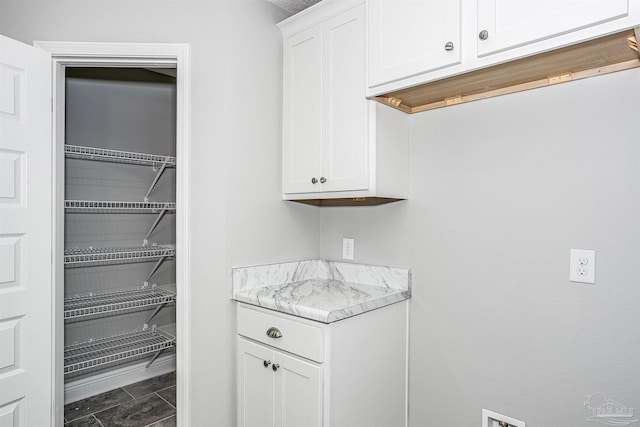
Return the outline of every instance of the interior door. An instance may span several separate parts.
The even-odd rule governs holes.
[[[23,427],[50,426],[52,422],[52,265],[51,112],[51,61],[48,53],[0,35],[0,426]]]

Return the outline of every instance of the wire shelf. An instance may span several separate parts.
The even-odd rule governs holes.
[[[78,200],[65,200],[65,209],[69,212],[85,212],[90,213],[113,212],[146,213],[157,213],[161,211],[176,212],[176,202],[136,202],[114,201],[100,201]]]
[[[115,336],[67,346],[64,349],[64,375],[82,371],[88,369],[153,353],[158,353],[175,345],[175,337],[155,327],[151,329],[144,329]]]
[[[160,155],[125,151],[107,149],[92,147],[72,145],[65,145],[65,153],[66,157],[79,159],[111,162],[152,166],[157,167],[164,164],[168,167],[176,167],[176,158],[171,156],[164,156]]]
[[[114,313],[120,311],[161,305],[174,302],[176,294],[173,292],[153,286],[154,287],[146,287],[85,295],[67,297],[64,301],[64,320],[75,319],[102,314]]]
[[[106,248],[80,248],[68,249],[64,251],[64,265],[70,265],[93,264],[97,263],[108,264],[134,262],[144,262],[152,260],[175,256],[175,247],[157,246],[124,247]]]

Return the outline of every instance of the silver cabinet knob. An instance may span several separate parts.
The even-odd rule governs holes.
[[[320,183],[324,183],[328,180],[324,177],[321,177],[320,179]]]
[[[279,369],[280,365],[276,363],[275,365],[274,363],[272,367],[273,371],[277,371]]]
[[[480,41],[481,40],[487,40],[489,36],[489,34],[487,30],[482,30],[479,34]]]
[[[274,327],[271,327],[267,330],[266,335],[272,338],[280,338],[282,337],[282,333],[281,332],[278,328]]]
[[[453,42],[447,42],[445,45],[445,50],[449,52],[454,50],[454,46]]]
[[[314,184],[316,184],[318,181],[318,179],[314,177],[311,179],[311,183]]]
[[[263,364],[266,369],[271,363],[271,361],[269,360],[265,360],[264,359]]]

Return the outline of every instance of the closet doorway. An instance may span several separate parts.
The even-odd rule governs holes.
[[[175,44],[72,43],[35,42],[36,46],[51,52],[53,65],[53,111],[54,289],[52,313],[55,347],[53,364],[56,425],[77,422],[123,422],[130,408],[134,414],[137,406],[149,408],[155,413],[146,425],[165,420],[166,425],[189,425],[189,275],[189,184],[188,179],[189,149],[189,50],[187,45]],[[105,408],[96,408],[97,401],[107,401]]]

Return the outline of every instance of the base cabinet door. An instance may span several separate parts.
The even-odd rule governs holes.
[[[490,0],[478,0],[478,32],[477,37],[478,55],[483,56],[563,34],[617,19],[625,17],[629,14],[629,0],[608,0],[604,1],[582,0],[542,2],[538,1]]]
[[[275,373],[275,405],[274,415],[276,427],[322,427],[322,367],[281,353],[276,351],[275,362],[278,369]]]
[[[238,338],[238,427],[274,427],[274,379],[272,367],[273,351],[264,346],[258,345],[244,339]]]
[[[238,337],[238,427],[322,427],[322,377],[323,371],[322,366],[308,362],[294,356],[283,353],[266,346]]]

